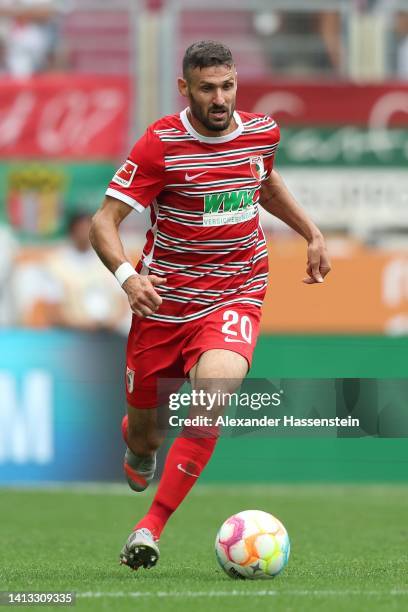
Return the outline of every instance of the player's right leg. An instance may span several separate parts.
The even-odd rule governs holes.
[[[128,449],[125,456],[125,473],[131,488],[136,491],[143,491],[152,479],[154,474],[156,452],[163,440],[166,429],[163,425],[162,414],[163,408],[158,408],[167,402],[170,393],[177,390],[181,383],[176,380],[184,377],[183,364],[179,349],[182,332],[180,326],[161,323],[144,319],[138,321],[134,316],[127,347],[126,390],[128,413],[122,428]],[[156,564],[159,557],[157,538],[150,525],[135,526],[120,553],[120,562],[135,570],[141,567],[149,568]]]
[[[156,453],[163,441],[164,437],[163,433],[158,430],[157,423],[157,409],[152,408],[146,409],[138,409],[128,404],[127,410],[127,414],[124,418],[122,424],[122,433],[127,446],[124,461],[124,471],[129,485],[134,491],[139,492],[145,490],[154,477],[156,466]]]
[[[127,447],[124,464],[124,470],[130,487],[137,492],[145,490],[154,475],[156,459],[156,452],[163,440],[164,435],[160,435],[157,424],[158,414],[158,408],[161,404],[160,400],[165,390],[158,383],[160,376],[176,376],[182,369],[174,371],[174,363],[177,359],[167,346],[163,347],[165,331],[162,329],[163,325],[146,319],[139,319],[134,316],[128,339],[126,362],[126,381],[127,414],[122,425],[122,431]]]

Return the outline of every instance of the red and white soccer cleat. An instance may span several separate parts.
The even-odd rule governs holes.
[[[149,529],[141,528],[131,533],[120,554],[120,563],[128,566],[135,571],[141,567],[148,569],[156,565],[160,555],[158,545]]]
[[[154,476],[156,468],[156,455],[145,457],[140,457],[134,454],[131,449],[127,448],[124,459],[124,471],[129,485],[131,489],[137,492],[142,492],[148,487]],[[127,445],[128,418],[126,414],[122,421],[122,433],[124,441]]]

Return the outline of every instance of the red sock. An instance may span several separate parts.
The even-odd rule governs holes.
[[[160,483],[152,504],[147,514],[137,524],[134,529],[147,528],[153,533],[155,539],[159,539],[162,531],[168,519],[181,503],[196,482],[199,476],[211,457],[217,441],[217,437],[179,437],[173,443],[168,453]]]

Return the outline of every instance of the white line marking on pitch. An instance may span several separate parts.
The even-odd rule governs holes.
[[[165,592],[160,591],[156,592],[143,591],[135,592],[89,592],[77,593],[77,598],[101,598],[105,597],[120,598],[139,598],[148,597],[169,598],[173,597],[177,598],[224,597],[237,597],[241,596],[264,597],[284,595],[295,596],[344,596],[357,595],[380,596],[408,596],[408,590],[394,589],[396,590],[384,591],[346,590],[284,590],[280,591],[276,590],[246,591],[233,590],[229,591],[205,591],[201,592],[197,591]]]
[[[360,488],[366,494],[382,494],[388,492],[406,494],[408,488],[406,483],[377,485],[369,484],[358,485],[352,484],[347,485],[341,484],[327,484],[323,492],[321,487],[315,483],[287,485],[275,483],[271,489],[271,485],[267,483],[258,483],[260,484],[245,485],[247,491],[251,494],[270,495],[272,490],[274,494],[296,494],[297,497],[310,496],[318,494],[327,495],[328,490],[332,496],[336,494],[343,496]],[[125,483],[113,482],[45,482],[37,483],[3,483],[0,493],[15,492],[54,493],[73,493],[95,495],[123,495],[134,497],[134,494]],[[194,488],[191,495],[199,497],[203,495],[222,492],[234,495],[242,494],[242,487],[235,485],[200,483],[199,487]],[[157,487],[157,483],[153,483],[146,492],[146,497],[152,497]]]

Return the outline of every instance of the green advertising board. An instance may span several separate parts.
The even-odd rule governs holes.
[[[22,240],[41,241],[57,238],[64,233],[69,215],[76,211],[85,211],[94,212],[102,201],[106,187],[117,168],[112,164],[104,162],[65,162],[29,161],[20,160],[0,164],[0,222],[10,224]]]
[[[363,127],[351,125],[341,126],[312,126],[303,127],[287,127],[281,128],[281,139],[278,150],[277,157],[279,164],[322,168],[331,167],[358,167],[406,168],[408,163],[408,149],[407,144],[408,130],[400,128],[383,129]]]
[[[308,482],[403,482],[408,480],[408,438],[380,438],[373,436],[350,438],[287,437],[261,436],[254,433],[232,437],[222,437],[213,458],[202,477],[207,482]],[[351,336],[262,336],[258,343],[250,376],[256,378],[268,377],[281,378],[396,378],[407,379],[408,349],[408,336],[399,338]]]

